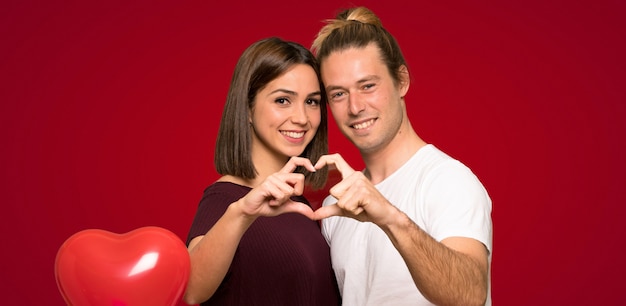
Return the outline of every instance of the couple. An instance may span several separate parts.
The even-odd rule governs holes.
[[[382,26],[378,17],[365,7],[345,10],[321,29],[313,45],[317,58],[299,44],[271,38],[256,42],[245,50],[235,68],[217,139],[215,163],[221,178],[206,189],[193,222],[187,242],[191,258],[191,274],[185,297],[187,303],[209,305],[490,305],[491,202],[483,186],[467,167],[420,139],[408,120],[404,96],[410,87],[409,71],[396,41]],[[366,166],[363,171],[355,171],[337,154],[327,155],[327,119],[326,102],[343,134],[359,149]],[[322,188],[329,167],[337,168],[343,180],[332,187],[321,208],[314,212],[302,195],[305,187]]]

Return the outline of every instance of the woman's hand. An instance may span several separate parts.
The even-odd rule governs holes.
[[[309,206],[303,203],[292,201],[290,197],[302,195],[304,191],[304,175],[300,173],[292,173],[298,166],[302,166],[312,172],[316,171],[310,160],[300,157],[292,157],[281,170],[271,175],[267,178],[258,186],[253,189],[245,196],[233,204],[240,209],[242,213],[253,218],[261,216],[276,216],[285,213],[294,212],[302,214],[313,219],[313,211]]]

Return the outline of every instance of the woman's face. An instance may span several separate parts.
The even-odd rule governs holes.
[[[305,64],[296,64],[283,74],[269,83],[256,94],[250,120],[253,130],[253,139],[252,143],[254,154],[272,156],[288,157],[300,155],[313,138],[321,122],[321,96],[320,85],[313,68]]]

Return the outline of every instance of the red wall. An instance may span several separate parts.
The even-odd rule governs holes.
[[[259,38],[275,35],[310,45],[321,22],[350,1],[323,1],[296,6],[289,1],[247,5],[238,0],[215,6],[213,1],[195,1],[185,4],[117,1],[94,4],[26,0],[3,3],[0,9],[0,190],[2,243],[0,303],[6,305],[64,304],[54,281],[54,258],[59,247],[69,236],[83,229],[98,228],[120,233],[151,224],[169,229],[184,239],[204,187],[217,178],[211,162],[217,127],[235,61],[246,46]],[[622,277],[626,268],[621,252],[626,246],[624,236],[626,163],[622,160],[625,135],[626,30],[625,5],[618,1],[534,1],[498,2],[434,1],[351,1],[371,7],[402,45],[414,78],[406,101],[414,127],[422,137],[470,166],[482,181],[493,199],[494,247],[492,272],[493,300],[497,305],[608,305],[624,300]],[[331,151],[341,152],[357,168],[363,166],[357,154],[331,124]]]

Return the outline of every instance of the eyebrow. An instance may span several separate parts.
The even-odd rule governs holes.
[[[364,83],[370,82],[373,81],[379,81],[381,78],[379,76],[375,75],[369,75],[357,80],[357,82],[356,83],[360,85]],[[333,90],[341,89],[345,88],[343,86],[331,85],[330,85],[326,87],[326,91],[329,92]]]
[[[284,94],[296,96],[298,94],[294,91],[280,88],[269,93],[269,95],[271,95],[277,93],[284,93]],[[321,96],[321,91],[317,91],[307,94],[307,97],[316,96]]]
[[[269,93],[269,95],[271,95],[277,93],[284,93],[290,95],[296,95],[296,92],[294,91],[289,90],[280,88]]]
[[[342,86],[338,86],[330,85],[326,87],[326,92],[328,92],[339,89],[343,89],[343,87]]]

